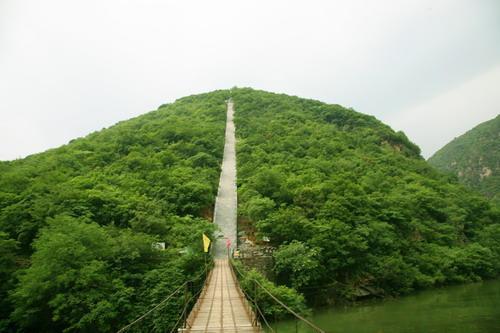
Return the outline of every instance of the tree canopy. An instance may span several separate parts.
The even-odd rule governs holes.
[[[55,332],[111,332],[117,330],[151,308],[191,276],[198,275],[203,268],[201,234],[210,234],[214,228],[209,221],[216,193],[223,150],[226,90],[207,94],[187,97],[161,107],[157,110],[72,141],[65,146],[19,160],[0,163],[0,331]],[[174,302],[154,313],[141,326],[142,331],[165,331],[174,325],[181,305]],[[159,251],[151,248],[154,242],[166,242],[166,251]]]
[[[437,171],[421,157],[419,148],[402,133],[394,131],[374,118],[337,105],[248,89],[235,88],[182,98],[157,110],[72,141],[64,146],[18,160],[0,163],[0,331],[39,332],[109,332],[117,330],[148,310],[181,285],[187,277],[198,276],[203,270],[202,233],[212,234],[214,227],[210,222],[218,183],[224,144],[226,99],[232,97],[235,103],[237,146],[239,213],[253,223],[260,236],[268,236],[275,247],[274,268],[279,286],[274,286],[253,270],[242,282],[243,288],[250,288],[252,279],[257,279],[288,301],[297,309],[305,309],[303,297],[297,291],[329,299],[350,299],[359,295],[361,289],[397,294],[425,287],[495,277],[500,271],[500,214],[497,206],[479,194],[462,186],[455,178]],[[182,305],[177,297],[132,331],[164,331],[172,329]],[[281,311],[265,299],[270,304],[265,313],[279,315]],[[167,248],[162,252],[151,245],[163,241]]]
[[[454,178],[438,172],[421,157],[419,148],[401,132],[396,132],[373,117],[343,107],[290,96],[246,89],[239,89],[232,92],[236,111],[239,213],[254,223],[260,236],[268,236],[277,249],[275,253],[275,270],[279,281],[306,293],[313,292],[316,299],[322,295],[330,299],[352,299],[367,290],[388,294],[399,294],[426,287],[458,282],[475,281],[496,276],[500,271],[499,223],[500,217],[498,208],[477,193],[462,186]]]

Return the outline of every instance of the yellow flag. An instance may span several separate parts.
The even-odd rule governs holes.
[[[203,234],[203,238],[204,252],[208,252],[208,251],[210,244],[211,241],[210,240],[205,234]]]

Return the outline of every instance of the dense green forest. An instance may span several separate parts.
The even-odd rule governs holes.
[[[161,106],[158,110],[73,141],[65,146],[19,160],[0,163],[0,331],[53,332],[109,332],[116,331],[158,303],[189,277],[196,276],[203,268],[201,233],[211,233],[214,227],[206,217],[210,217],[216,193],[223,150],[226,90],[181,99],[172,104]],[[141,323],[141,331],[169,331],[178,315],[182,300],[177,299]],[[166,242],[166,251],[152,249],[152,242]]]
[[[500,114],[493,119],[480,124],[461,136],[456,138],[442,148],[437,152],[428,160],[430,164],[443,171],[451,173],[458,177],[459,181],[479,191],[493,200],[496,204],[500,204]]]
[[[231,96],[235,103],[240,214],[254,224],[260,236],[268,236],[275,247],[274,269],[278,284],[289,286],[274,286],[253,270],[241,281],[244,288],[251,288],[251,279],[259,279],[296,309],[305,310],[303,299],[292,288],[320,301],[351,299],[367,293],[396,294],[442,284],[473,281],[497,276],[500,270],[500,214],[497,207],[480,195],[460,185],[454,177],[435,170],[422,158],[418,147],[374,118],[337,105],[247,89],[236,88],[183,98],[147,114],[73,141],[62,147],[14,161],[0,163],[0,332],[113,332],[145,312],[182,284],[188,276],[199,276],[204,266],[201,233],[211,234],[215,227],[210,223],[223,153],[226,99]],[[152,315],[136,331],[170,331],[177,319],[182,299],[177,299]],[[160,251],[150,246],[155,242],[166,242],[166,251]],[[280,310],[269,303],[266,314],[279,315]]]
[[[465,188],[452,177],[438,172],[421,157],[419,148],[401,132],[395,132],[374,118],[343,107],[295,97],[239,88],[232,93],[236,112],[239,214],[255,224],[259,236],[267,236],[277,249],[274,253],[274,269],[279,283],[294,287],[317,301],[347,300],[368,294],[392,295],[406,293],[420,288],[479,280],[498,276],[500,269],[500,217],[498,209],[479,194]]]

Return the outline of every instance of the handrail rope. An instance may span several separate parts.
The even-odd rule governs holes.
[[[197,293],[196,292],[197,297],[197,301],[194,303],[190,313],[188,317],[185,318],[185,324],[191,326],[189,323],[190,318],[194,311],[197,314],[200,308],[200,297],[204,297],[207,291],[207,283],[209,283],[211,279],[213,271],[211,270],[207,272],[204,283],[201,286]]]
[[[258,305],[258,304],[259,303],[255,302],[255,306],[258,312],[261,316],[263,320],[266,325],[270,330],[273,333],[276,331],[271,327],[263,313]]]
[[[238,288],[244,295],[248,304],[248,300],[252,301],[250,303],[250,304],[254,303],[256,307],[258,306],[257,302],[242,288],[240,282],[239,282],[237,274],[238,273],[241,277],[241,272],[238,270],[236,266],[234,266],[232,261],[231,259],[230,269],[231,267],[232,274],[233,274],[237,284],[238,284]],[[254,317],[255,315],[256,324],[258,324],[257,319],[257,314],[253,313]],[[237,271],[237,272],[236,274],[235,272],[235,267]],[[271,330],[273,329],[270,326]]]
[[[193,294],[186,303],[183,308],[183,310],[180,315],[176,323],[173,327],[170,333],[173,333],[177,327],[183,317],[186,313],[187,311],[188,305],[194,298],[199,296],[204,286],[201,287],[199,291]]]
[[[253,304],[254,304],[256,308],[261,315],[264,320],[265,324],[273,331],[274,331],[270,326],[265,318],[256,301],[256,299],[252,298],[248,293],[243,290],[242,291],[246,298],[250,300],[252,305]]]
[[[143,319],[152,312],[158,308],[166,302],[171,298],[182,288],[188,283],[186,282],[185,282],[166,298],[140,317],[139,317],[131,323],[125,326],[116,333],[122,333],[136,323]]]
[[[257,280],[252,278],[251,280],[253,281],[263,290],[275,301],[289,312],[295,316],[295,317],[309,325],[311,327],[318,332],[322,333],[326,332],[320,328],[294,311],[281,301],[273,295],[272,295],[270,291],[266,288]],[[231,260],[232,266],[235,267],[238,272],[242,277],[243,275],[236,265],[235,266],[233,260]]]
[[[173,333],[176,329],[180,322],[186,312],[187,308],[187,303],[186,303],[183,308],[183,310],[180,315],[177,321],[170,332],[171,333]]]
[[[297,318],[308,324],[309,326],[313,328],[317,331],[322,333],[326,333],[322,329],[318,327],[314,324],[300,315],[298,314],[281,301],[269,292],[267,288],[266,288],[258,281],[254,279],[255,282],[272,298],[279,304],[292,314]]]
[[[186,308],[193,299],[198,298],[201,294],[205,286],[206,285],[202,285],[199,290],[195,293],[193,293],[191,297],[190,297],[186,303]],[[187,322],[189,318],[186,318],[186,325],[190,323]],[[180,317],[181,318],[184,313],[184,311]],[[193,306],[194,306],[197,304],[195,303]]]
[[[182,284],[175,290],[163,300],[151,309],[141,316],[139,317],[129,324],[120,329],[117,333],[121,333],[123,332],[135,324],[143,319],[155,310],[162,306],[164,304],[169,300],[184,287],[189,283],[197,280],[205,273],[207,269],[205,268],[201,273],[194,278],[186,281]]]
[[[258,307],[257,299],[255,299],[248,294],[243,288],[240,288],[240,289],[243,293],[245,296],[245,297],[251,301],[251,304],[255,304],[254,305],[257,311],[260,315],[267,327],[274,333],[275,331],[271,326],[267,320],[259,306]],[[234,266],[240,275],[241,275],[241,273],[236,266]],[[230,266],[233,267],[233,265]]]

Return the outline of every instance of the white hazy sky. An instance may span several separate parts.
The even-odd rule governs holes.
[[[377,117],[397,130],[402,130],[420,147],[427,158],[444,144],[481,122],[500,114],[500,1],[496,0],[292,1],[128,0],[0,0],[0,160],[13,159],[61,145],[72,139],[156,108],[161,104],[186,95],[235,86],[247,86],[340,104]]]

